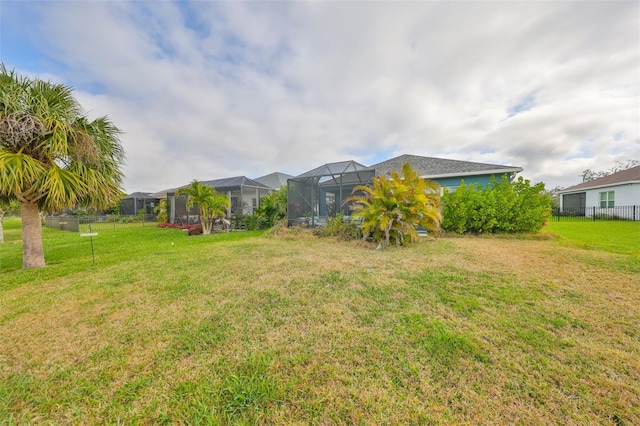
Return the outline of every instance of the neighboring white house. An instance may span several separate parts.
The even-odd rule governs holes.
[[[560,199],[560,209],[564,212],[572,212],[577,215],[591,216],[596,215],[614,215],[628,219],[640,220],[640,165],[619,172],[577,185],[559,191]]]

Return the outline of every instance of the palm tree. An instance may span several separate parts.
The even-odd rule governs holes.
[[[123,176],[120,167],[124,159],[124,152],[119,139],[120,132],[106,116],[91,121],[84,116],[80,105],[72,95],[72,89],[67,86],[21,76],[0,64],[0,196],[18,199],[22,220],[23,256],[23,268],[45,267],[40,210],[56,211],[76,205],[104,208],[118,201],[122,192],[120,186]]]
[[[412,168],[408,162],[403,167],[401,173],[392,172],[389,179],[384,176],[374,178],[371,187],[363,185],[355,186],[353,194],[360,192],[360,195],[353,195],[346,200],[353,203],[354,217],[363,219],[362,227],[364,236],[371,234],[376,241],[381,242],[388,246],[393,238],[396,245],[405,244],[405,237],[409,236],[410,242],[418,239],[417,227],[421,227],[438,235],[442,219],[439,186],[433,181],[422,179]]]
[[[176,196],[187,195],[187,200],[186,207],[190,208],[197,204],[199,211],[200,220],[203,232],[206,235],[211,233],[212,224],[214,219],[218,217],[223,217],[225,210],[229,207],[230,203],[228,197],[223,194],[217,193],[213,187],[201,183],[194,179],[188,186],[177,191]]]

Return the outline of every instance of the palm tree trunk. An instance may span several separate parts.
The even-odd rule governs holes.
[[[21,203],[20,207],[22,220],[23,259],[23,269],[45,267],[44,253],[42,239],[42,225],[39,213],[39,209],[37,203]]]
[[[200,213],[200,217],[202,230],[204,235],[209,235],[211,232],[211,222],[208,218],[206,214],[206,211],[201,206],[199,213]]]

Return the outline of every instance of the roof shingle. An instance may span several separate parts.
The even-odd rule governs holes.
[[[400,171],[405,163],[410,163],[413,169],[421,176],[427,178],[449,176],[477,174],[490,174],[501,173],[520,172],[524,169],[518,167],[489,164],[447,159],[409,155],[405,154],[380,163],[370,166],[376,170],[376,175],[386,175],[393,171]]]

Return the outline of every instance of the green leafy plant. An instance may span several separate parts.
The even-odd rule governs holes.
[[[158,224],[159,223],[164,223],[168,222],[168,213],[167,202],[166,198],[160,200],[157,206],[153,210],[157,217]]]
[[[439,187],[435,182],[421,178],[412,168],[410,164],[406,163],[400,172],[391,172],[390,177],[380,176],[373,179],[372,186],[359,185],[354,188],[353,194],[347,201],[355,203],[350,207],[354,212],[353,217],[363,219],[362,228],[364,237],[372,234],[374,240],[387,246],[393,241],[395,245],[400,245],[410,241],[416,241],[418,237],[417,227],[422,227],[438,236],[441,220]]]
[[[476,183],[467,186],[464,182],[454,191],[443,194],[443,217],[442,228],[447,231],[455,232],[460,234],[469,233],[477,234],[496,233],[522,233],[539,231],[550,216],[551,208],[551,199],[544,189],[544,183],[531,185],[530,181],[519,177],[517,181],[511,182],[504,176],[499,180],[493,176],[485,188]]]
[[[257,215],[248,215],[244,217],[244,222],[247,230],[255,230],[262,229],[266,227],[267,220],[265,217],[255,214]]]
[[[352,240],[356,240],[362,238],[362,231],[357,223],[353,222],[345,222],[344,217],[342,213],[338,213],[334,216],[329,218],[326,225],[317,227],[313,231],[314,235],[324,237],[337,237],[338,239],[347,241]]]
[[[260,218],[261,227],[272,227],[281,219],[287,216],[287,188],[281,188],[279,190],[267,195],[260,200],[260,205],[256,210],[255,215]]]

